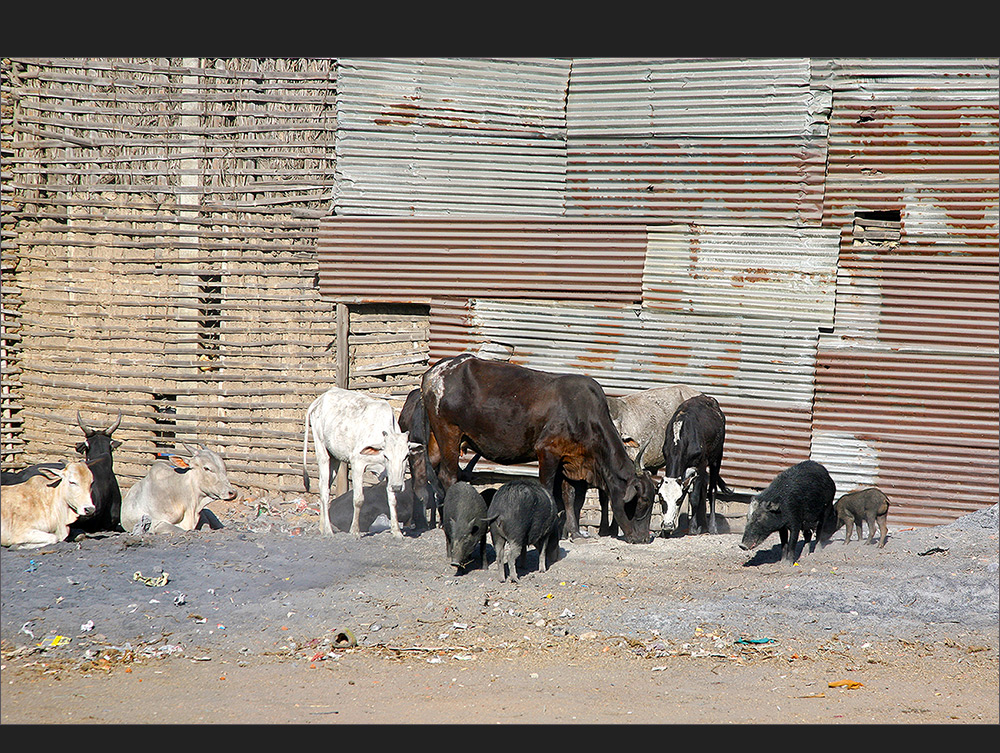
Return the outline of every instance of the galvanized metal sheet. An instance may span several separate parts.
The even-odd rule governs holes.
[[[825,133],[822,114],[829,104],[826,94],[812,90],[810,64],[808,58],[756,59],[600,59],[573,59],[567,114],[570,139],[597,135],[605,138],[679,136],[708,136],[730,138],[753,138]]]
[[[566,187],[566,214],[572,216],[624,216],[706,223],[818,224],[822,218],[826,141],[820,138],[745,139],[691,138],[659,139],[576,137],[571,134],[568,145]]]
[[[818,224],[821,218],[829,92],[812,87],[809,59],[703,60],[599,60],[573,60],[567,109],[567,138],[568,142],[566,214],[571,215],[623,215],[696,222]]]
[[[809,325],[813,339],[819,326],[833,326],[836,269],[840,234],[835,228],[755,228],[694,225],[677,225],[667,227],[650,227],[647,257],[643,277],[643,301],[649,309],[692,314],[696,317],[755,318],[764,323],[777,320],[772,331],[776,340],[784,337],[783,327],[788,323]]]
[[[565,198],[565,102],[570,63],[566,60],[394,59],[343,59],[338,62],[338,90],[337,189],[333,210],[339,215],[408,215],[441,216],[455,213],[472,214],[563,215]]]

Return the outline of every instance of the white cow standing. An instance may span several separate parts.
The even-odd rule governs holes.
[[[343,461],[349,464],[354,510],[350,533],[357,537],[361,536],[360,517],[363,504],[363,479],[366,469],[383,470],[387,476],[386,493],[393,537],[402,538],[397,512],[396,493],[403,489],[409,452],[421,446],[409,442],[408,433],[400,431],[391,405],[386,401],[358,392],[332,387],[314,401],[306,411],[303,451],[303,477],[305,489],[310,490],[307,466],[310,421],[319,471],[322,535],[334,535],[330,517],[330,487]]]

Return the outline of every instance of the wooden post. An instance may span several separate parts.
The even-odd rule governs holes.
[[[343,389],[349,389],[349,371],[350,367],[349,346],[349,310],[346,303],[336,303],[336,356],[337,368],[335,385]],[[346,463],[341,463],[335,482],[335,494],[339,496],[348,490],[348,467]]]

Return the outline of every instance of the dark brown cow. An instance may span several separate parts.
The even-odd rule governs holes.
[[[457,479],[460,448],[464,441],[484,458],[503,465],[538,461],[539,479],[566,511],[565,534],[570,539],[579,533],[579,515],[588,486],[594,486],[609,498],[615,523],[629,543],[649,543],[649,526],[655,489],[650,475],[636,470],[612,421],[605,395],[598,382],[586,376],[546,373],[503,362],[479,359],[467,353],[438,362],[424,374],[421,387],[425,408],[437,448],[431,450],[431,457],[439,456],[438,476],[446,491]]]

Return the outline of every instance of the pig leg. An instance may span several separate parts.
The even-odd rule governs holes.
[[[783,537],[783,558],[790,563],[794,563],[797,558],[796,553],[799,534],[799,528],[793,525],[787,527],[787,545],[785,542],[785,537]]]
[[[484,571],[487,569],[487,564],[486,533],[484,529],[484,532],[480,540],[481,562],[481,566]]]
[[[850,544],[852,538],[854,526],[853,517],[849,516],[844,519],[845,533],[845,545]]]
[[[860,543],[863,538],[863,517],[860,515],[855,515],[854,520],[855,526],[857,530],[857,538]]]
[[[865,544],[872,544],[875,542],[877,530],[876,525],[876,514],[871,513],[865,518],[868,526],[869,536]]]
[[[881,532],[881,539],[878,548],[884,548],[887,538],[888,529],[887,528],[887,513],[876,517],[876,521]]]
[[[506,556],[509,573],[509,578],[513,583],[518,583],[517,562],[521,558],[522,548],[514,544],[514,542],[508,541],[506,544]]]

